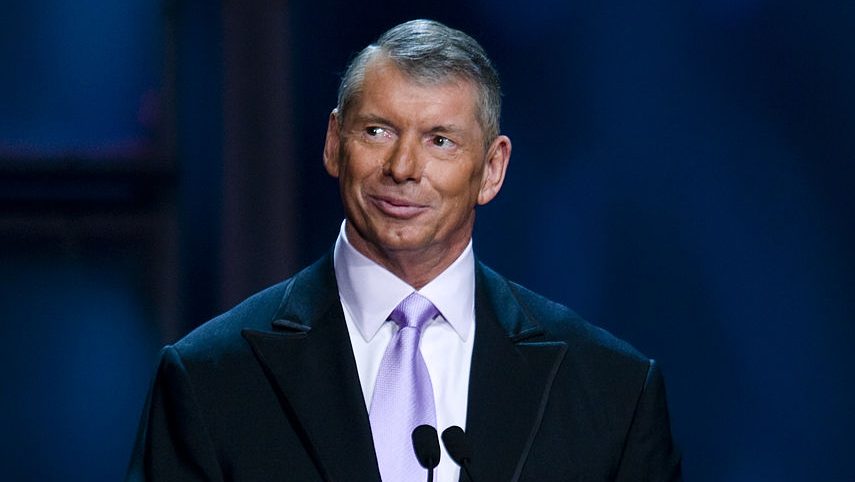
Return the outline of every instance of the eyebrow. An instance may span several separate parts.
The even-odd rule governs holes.
[[[455,124],[449,124],[447,125],[438,125],[434,127],[427,132],[431,133],[461,133],[465,131],[465,129]]]
[[[355,124],[356,123],[375,124],[394,125],[394,123],[383,117],[373,114],[357,114],[354,119]]]
[[[366,114],[356,114],[353,120],[355,124],[378,124],[395,127],[395,123],[379,115],[370,113]],[[459,134],[465,132],[466,129],[456,124],[439,124],[430,128],[427,132],[433,134]]]

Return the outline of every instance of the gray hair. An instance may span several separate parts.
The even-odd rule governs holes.
[[[361,92],[366,66],[376,55],[381,54],[393,62],[395,66],[408,76],[417,81],[432,84],[446,81],[450,78],[460,78],[474,83],[479,93],[477,112],[480,125],[485,136],[485,145],[489,145],[498,135],[501,106],[501,89],[497,72],[481,46],[467,34],[431,20],[413,20],[394,27],[380,36],[376,42],[366,47],[354,57],[343,76],[339,87],[337,108],[339,122],[343,121],[344,116],[358,98]]]

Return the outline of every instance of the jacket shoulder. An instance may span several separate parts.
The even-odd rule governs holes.
[[[570,308],[551,300],[516,283],[506,280],[510,290],[527,315],[537,322],[544,331],[546,339],[566,342],[571,353],[582,353],[619,358],[627,361],[646,364],[651,360],[627,342],[619,338],[608,331],[587,321]]]
[[[213,357],[222,355],[244,345],[241,333],[242,329],[249,328],[263,330],[269,329],[277,311],[294,278],[290,278],[275,285],[269,287],[247,298],[226,312],[200,325],[173,345],[184,360],[193,359],[200,361]]]

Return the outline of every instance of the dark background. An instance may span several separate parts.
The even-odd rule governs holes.
[[[330,248],[342,217],[335,184],[320,166],[323,135],[340,74],[352,54],[398,21],[427,16],[464,30],[480,40],[497,64],[505,86],[503,129],[514,141],[507,184],[495,202],[480,210],[475,239],[477,256],[508,277],[568,305],[658,360],[666,373],[674,430],[683,450],[688,481],[852,481],[855,340],[855,195],[855,3],[740,0],[573,2],[436,1],[424,4],[259,1],[139,0],[111,1],[11,0],[0,14],[0,359],[0,468],[3,480],[116,481],[124,472],[158,348],[253,292],[286,277]]]

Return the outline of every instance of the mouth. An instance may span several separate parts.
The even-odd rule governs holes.
[[[386,196],[369,195],[368,198],[380,212],[387,216],[398,219],[404,220],[413,218],[426,211],[428,206],[416,202],[401,198]]]

